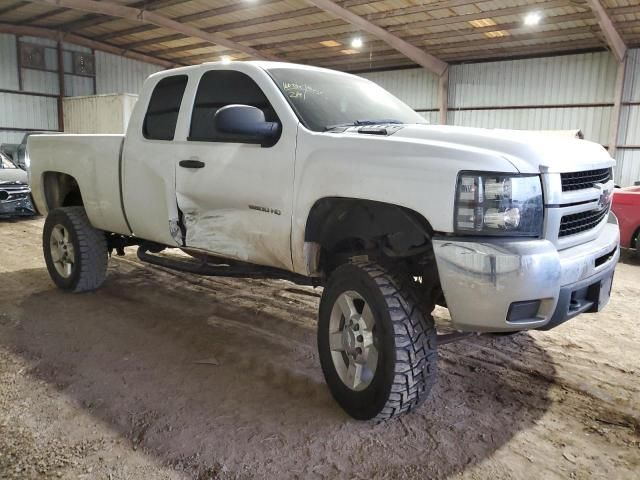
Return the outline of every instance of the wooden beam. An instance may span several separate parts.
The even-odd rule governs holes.
[[[618,61],[619,62],[623,62],[626,56],[627,48],[624,42],[612,22],[607,12],[599,0],[586,0],[587,3],[593,11],[596,17],[604,35],[611,50]]]
[[[439,116],[441,125],[446,125],[448,122],[447,118],[448,116],[448,102],[449,80],[449,68],[439,77]]]
[[[418,64],[438,75],[442,75],[447,70],[447,64],[436,57],[420,49],[373,23],[330,0],[306,0],[306,1],[331,14],[377,37]]]
[[[25,26],[2,23],[0,23],[0,32],[18,35],[37,36],[52,39],[58,41],[63,41],[87,47],[144,62],[159,65],[167,68],[171,68],[181,64],[174,61],[169,61],[134,51],[126,50],[104,42],[100,42],[77,35],[46,28],[30,26]]]
[[[198,28],[186,25],[151,11],[126,6],[106,1],[86,0],[34,0],[36,3],[40,3],[59,6],[72,9],[90,12],[151,24],[178,32],[187,36],[201,39],[216,45],[220,45],[236,51],[242,52],[257,59],[272,59],[277,60],[277,58],[269,55],[265,55],[253,48],[231,40],[220,34],[206,32]]]
[[[617,144],[619,139],[619,131],[622,108],[626,68],[626,60],[619,63],[618,66],[614,94],[614,106],[611,113],[611,127],[609,145],[609,153],[613,158],[616,153]]]
[[[456,28],[455,31],[448,30],[404,37],[404,39],[414,44],[417,44],[424,41],[447,39],[461,37],[478,33],[484,33],[497,30],[524,30],[531,31],[530,27],[523,26],[522,21],[477,28],[470,25],[464,28]],[[319,42],[326,39],[328,35],[322,35],[308,38],[282,41],[280,42],[260,45],[261,50],[269,51],[290,46],[314,45],[316,48],[305,49],[305,52],[321,51],[326,52],[330,49],[338,50],[345,47],[320,47]],[[593,16],[591,12],[581,12],[567,15],[560,15],[552,17],[546,17],[541,20],[539,26],[549,25],[580,20],[592,20]],[[331,39],[345,43],[350,37],[351,33],[332,35]],[[188,50],[187,46],[179,47]],[[171,53],[168,48],[166,52]]]
[[[281,20],[286,20],[317,14],[317,7],[307,7],[291,11],[261,17],[222,24],[215,27],[204,28],[205,31],[214,30],[219,32],[243,28],[250,26],[265,24]],[[440,1],[424,5],[395,9],[388,11],[372,13],[363,17],[369,20],[373,20],[405,15],[412,13],[429,11],[443,8],[444,3]],[[172,54],[202,48],[208,44],[198,43],[190,45],[184,45],[159,51],[158,54]],[[179,35],[172,35],[141,41],[145,44],[133,43],[134,47],[170,42],[183,37]],[[350,6],[357,6],[368,2],[361,0],[349,0],[341,3],[343,7]],[[467,4],[469,0],[448,0],[448,8],[461,5]],[[317,23],[309,26],[296,26],[296,32],[307,32],[309,28],[316,29]],[[322,28],[329,28],[333,26],[342,26],[342,22],[333,20],[323,24]],[[307,43],[307,39],[297,39],[284,42],[288,45],[300,44],[301,40]],[[326,34],[316,41],[326,39]],[[241,37],[232,39],[242,41]],[[288,29],[286,34],[293,33]]]
[[[480,43],[487,48],[503,43],[507,43],[515,41],[542,40],[560,37],[564,40],[568,35],[587,34],[593,33],[595,29],[598,34],[597,26],[576,27],[568,29],[554,30],[532,33],[529,29],[523,28],[514,29],[510,35],[491,39],[484,36],[482,31],[472,31],[465,35],[461,34],[454,37],[449,33],[447,40],[454,40],[450,42],[440,42],[426,47],[435,55],[443,58],[443,51],[470,46],[475,46]],[[346,47],[343,45],[338,47],[327,47],[294,52],[281,56],[288,61],[314,61],[326,58],[355,58],[359,55],[370,55],[365,52],[347,57],[339,52]],[[375,52],[373,56],[388,54],[391,50],[380,41],[368,42],[368,46]],[[426,36],[408,37],[413,43],[418,45],[426,40],[432,40]],[[456,37],[463,37],[463,40],[455,41]],[[490,28],[496,30],[495,26]],[[501,25],[498,29],[502,29]]]
[[[523,31],[521,34],[507,36],[491,39],[486,38],[480,39],[469,39],[457,42],[443,43],[431,46],[430,50],[441,58],[448,58],[448,54],[453,50],[476,47],[488,50],[506,44],[510,44],[530,40],[546,40],[546,42],[536,45],[542,48],[556,44],[558,42],[565,42],[567,35],[590,34],[598,27],[577,27],[570,29],[532,33]],[[393,56],[395,50],[381,47],[375,50],[375,54],[371,60],[368,52],[363,52],[356,54],[348,55],[340,54],[326,55],[321,58],[313,58],[307,59],[310,63],[321,62],[328,59],[335,65],[352,63],[365,60],[365,59],[374,61],[378,58]],[[287,61],[294,61],[300,60],[295,58],[285,57]],[[451,52],[455,54],[460,52]]]
[[[181,16],[173,19],[181,23],[191,22],[203,19],[252,8],[257,6],[242,2],[238,2],[233,4],[217,8],[211,8],[205,11]],[[153,30],[157,28],[155,25],[144,25],[140,26],[108,33],[97,38],[99,40],[107,40],[111,38],[145,32]],[[280,2],[282,0],[262,0],[260,6],[268,5],[268,4]],[[206,31],[208,29],[202,29]]]
[[[14,3],[0,9],[0,15],[10,12],[11,12],[28,4],[29,2],[24,1],[20,1],[15,3]]]
[[[265,16],[257,16],[251,19],[221,24],[215,27],[202,28],[206,31],[214,30],[219,31],[224,31],[283,20],[288,20],[318,13],[316,7],[308,7]],[[447,8],[468,4],[469,0],[449,0],[445,2],[441,1],[429,4],[388,10],[374,13],[364,16],[368,20],[383,18],[388,18],[416,13],[422,13],[438,9]],[[211,9],[193,14],[185,15],[175,19],[181,22],[186,22],[204,19],[248,8],[255,8],[256,6],[243,5],[241,3],[215,9]],[[148,31],[156,28],[152,26],[145,26],[112,32],[97,39],[106,40],[110,38]],[[338,3],[345,7],[359,6],[370,2],[370,0],[346,0]],[[157,37],[157,44],[178,39],[174,36],[169,37]],[[262,6],[281,1],[282,0],[262,0],[259,6]]]
[[[20,21],[19,24],[32,24],[39,21],[58,15],[69,11],[65,8],[56,8],[58,9],[49,10],[40,14]]]
[[[113,21],[115,19],[99,14],[88,14],[77,20],[75,20],[54,26],[56,29],[66,31],[75,31]],[[135,8],[143,8],[146,10],[151,11],[156,10],[174,5],[188,2],[189,0],[142,0],[129,5],[128,6]]]

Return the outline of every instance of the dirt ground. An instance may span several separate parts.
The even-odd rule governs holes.
[[[350,420],[334,402],[323,381],[315,345],[315,318],[320,291],[283,282],[202,278],[171,272],[139,263],[133,251],[110,262],[109,278],[99,292],[72,296],[54,288],[47,274],[41,252],[42,219],[0,222],[0,478],[129,479],[299,479],[554,478],[639,479],[640,471],[640,262],[626,252],[616,274],[611,302],[602,314],[586,314],[549,332],[473,337],[440,348],[439,379],[430,399],[413,414],[377,425]],[[441,320],[447,310],[435,311]]]

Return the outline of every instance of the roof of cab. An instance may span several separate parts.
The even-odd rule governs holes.
[[[226,63],[219,61],[217,62],[207,62],[197,65],[188,66],[165,70],[154,73],[148,78],[154,78],[183,73],[187,73],[191,71],[199,69],[203,66],[233,65],[235,63],[241,63],[251,65],[266,70],[281,68],[297,69],[310,71],[327,72],[348,76],[351,74],[330,69],[293,63],[269,61],[246,61]]]

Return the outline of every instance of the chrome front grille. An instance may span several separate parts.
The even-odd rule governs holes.
[[[586,171],[561,173],[561,179],[562,191],[572,191],[585,189],[594,187],[595,184],[606,184],[611,178],[611,168],[606,168],[604,169],[590,170]]]
[[[607,220],[610,209],[610,196],[613,189],[613,177],[611,167],[586,170],[576,172],[563,172],[545,173],[541,176],[545,201],[544,238],[552,242],[560,251],[575,246],[589,242],[596,238]],[[571,188],[581,186],[573,190],[567,190],[569,183],[570,178]],[[600,185],[600,180],[610,178]]]
[[[562,216],[559,230],[558,237],[564,237],[593,229],[602,221],[609,212],[609,208],[603,208],[601,209],[591,210],[583,212]]]
[[[13,201],[29,197],[30,192],[30,188],[27,184],[13,183],[0,183],[0,201]]]

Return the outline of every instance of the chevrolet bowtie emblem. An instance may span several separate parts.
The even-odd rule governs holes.
[[[601,189],[602,191],[599,197],[598,202],[598,209],[601,210],[607,209],[610,207],[612,194],[610,190],[604,190],[604,187],[601,185],[596,185],[596,187]]]

